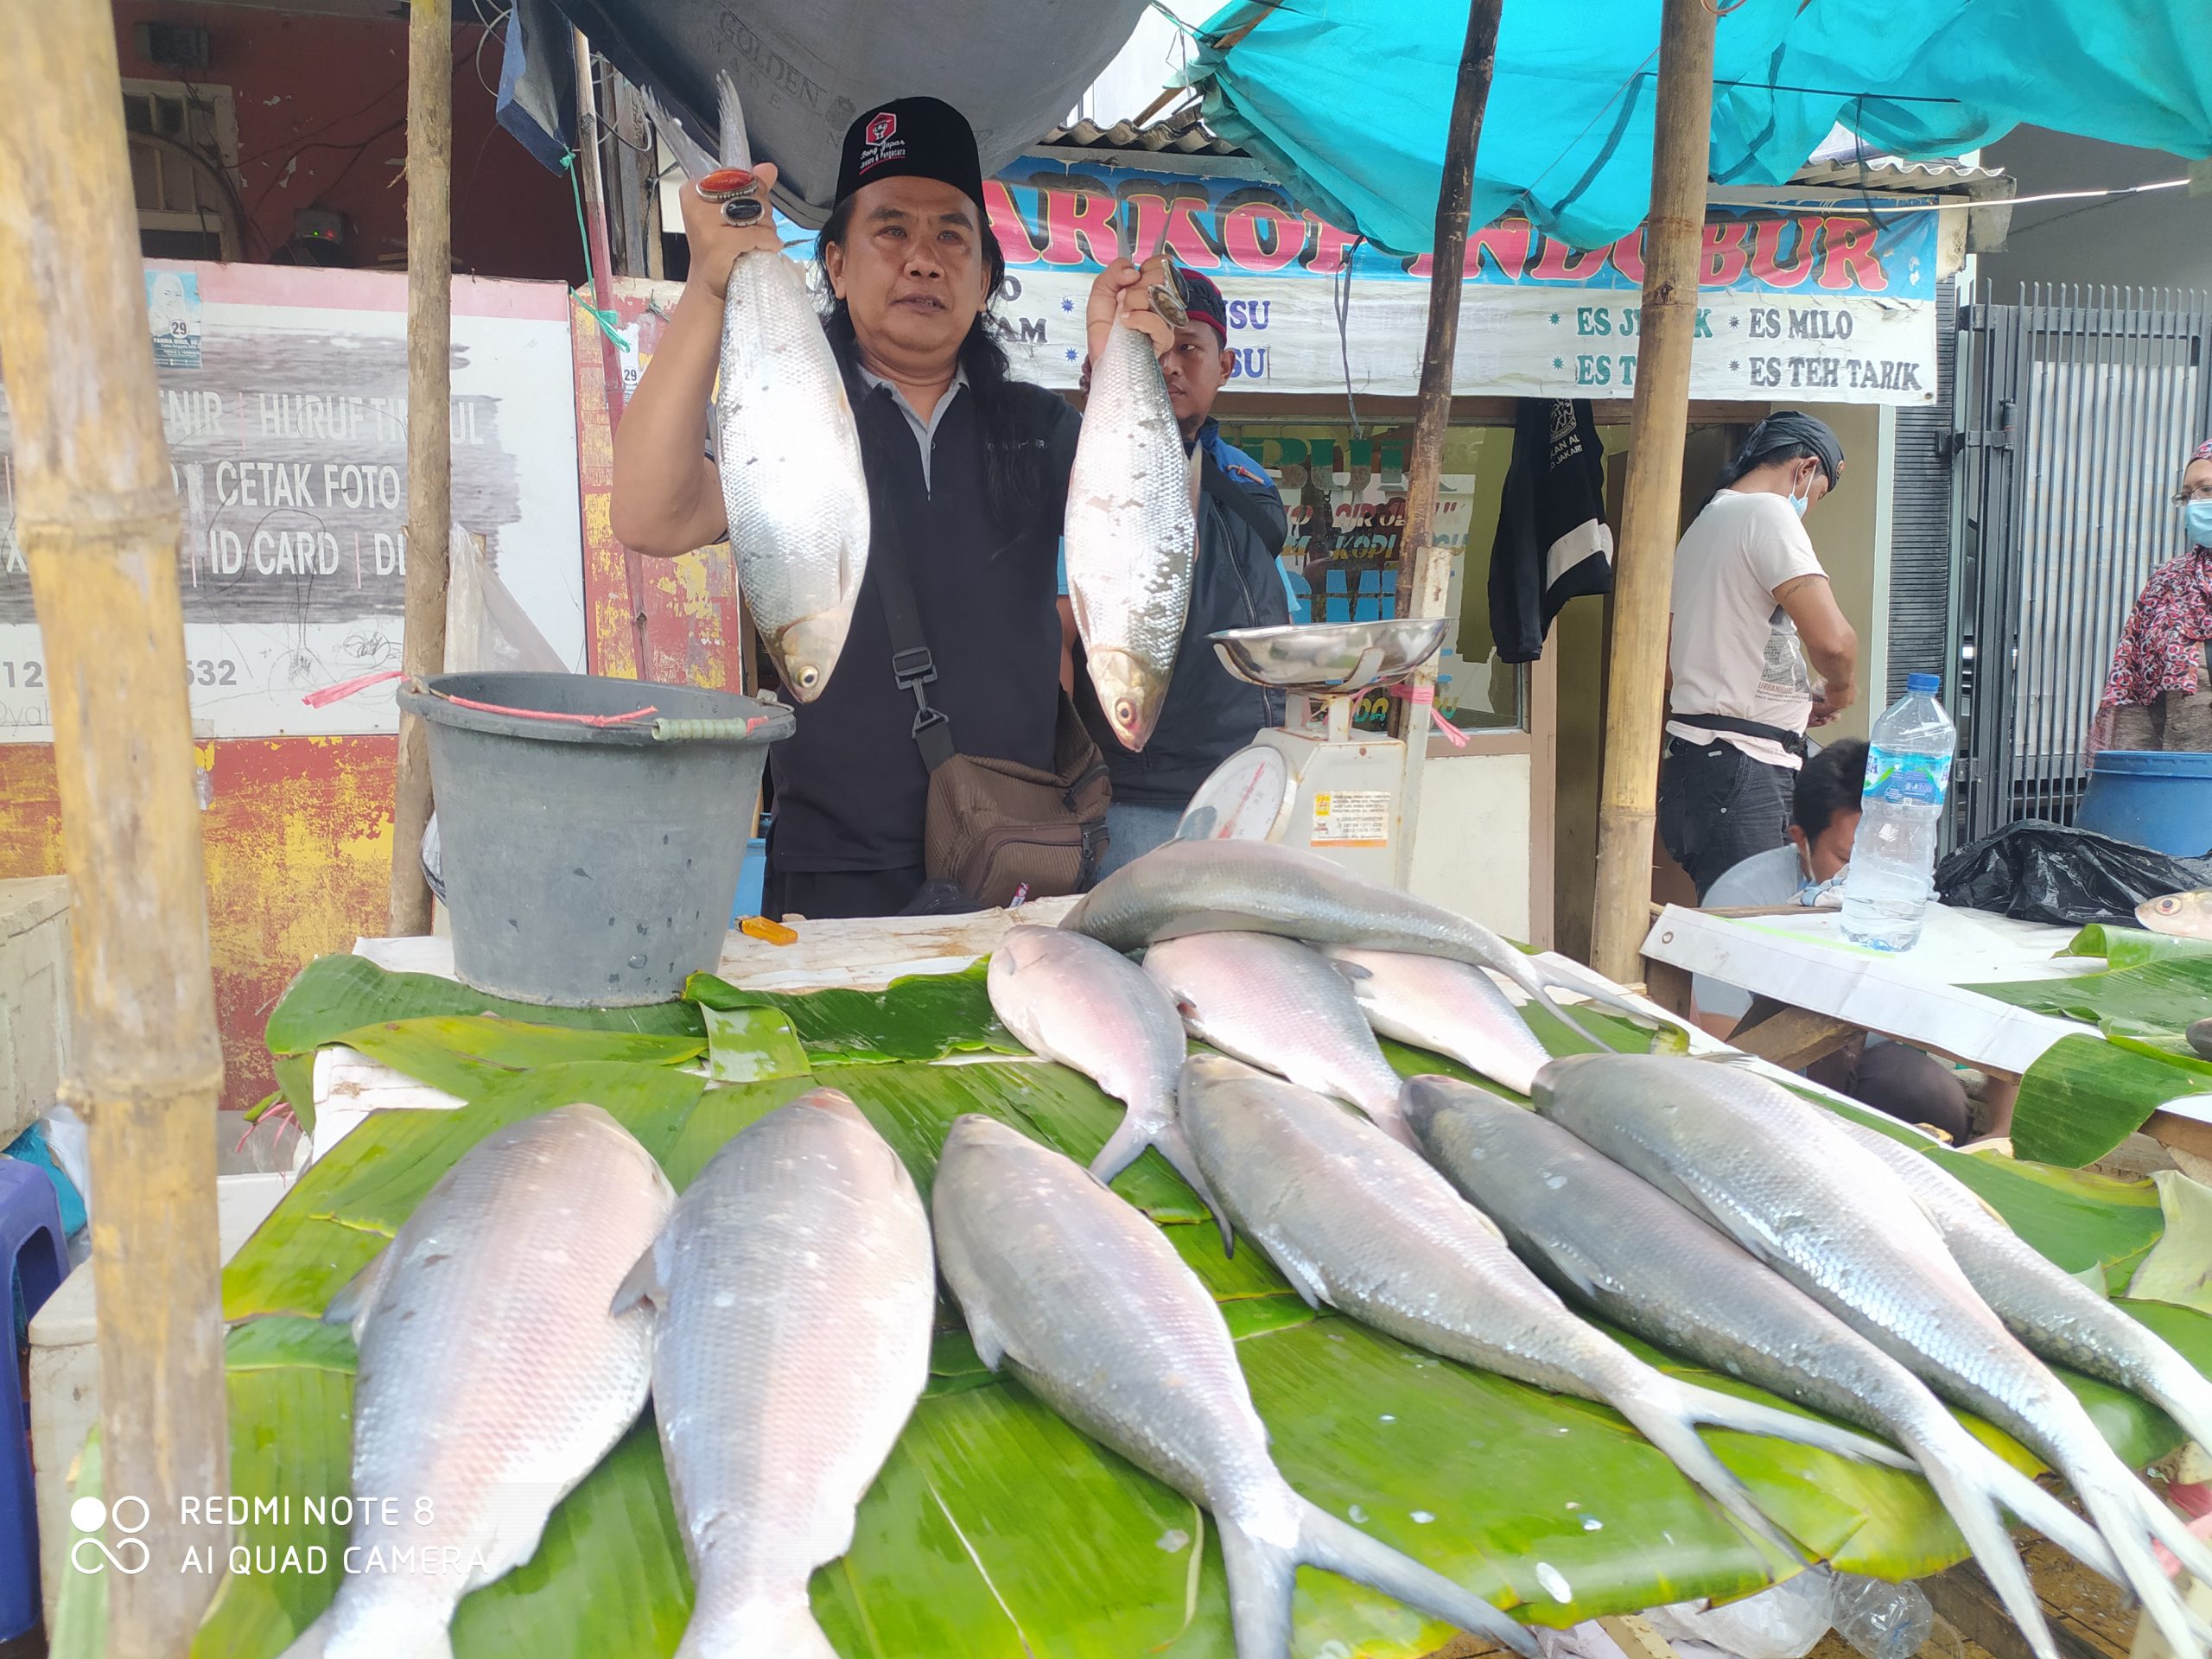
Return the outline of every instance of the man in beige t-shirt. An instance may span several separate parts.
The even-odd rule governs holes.
[[[1856,698],[1856,636],[1839,609],[1802,519],[1840,478],[1841,447],[1826,423],[1795,411],[1781,411],[1759,423],[1723,471],[1716,493],[1681,538],[1675,567],[1669,661],[1669,703],[1658,806],[1659,830],[1669,853],[1693,879],[1700,896],[1737,861],[1785,843],[1793,776],[1801,765],[1806,728],[1831,720]]]

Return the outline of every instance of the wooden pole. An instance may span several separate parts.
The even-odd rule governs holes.
[[[443,673],[451,496],[450,416],[451,252],[450,228],[452,27],[451,0],[415,0],[410,10],[407,157],[408,207],[409,509],[402,667],[410,677],[430,677]],[[403,714],[400,719],[388,932],[394,937],[429,934],[433,902],[421,864],[422,841],[433,804],[427,734],[419,717]]]
[[[1675,554],[1708,168],[1715,16],[1707,0],[1665,0],[1659,67],[1651,207],[1646,226],[1637,376],[1614,600],[1613,642],[1607,698],[1592,938],[1592,967],[1616,982],[1637,981],[1649,904]]]
[[[612,309],[612,252],[604,176],[601,163],[600,131],[592,53],[587,38],[578,30],[574,36],[577,84],[577,125],[576,165],[586,224],[586,239],[591,264],[592,304],[603,313]],[[636,679],[648,679],[646,639],[645,577],[642,556],[625,547],[624,562]],[[624,406],[625,386],[620,351],[601,330],[600,336],[610,442],[619,427]]]
[[[1433,544],[1432,531],[1445,436],[1448,429],[1474,166],[1494,70],[1495,51],[1503,0],[1471,0],[1446,143],[1435,222],[1427,327],[1408,480],[1398,601],[1400,616],[1440,617],[1446,608],[1452,550]],[[1396,880],[1403,887],[1409,876],[1437,672],[1433,658],[1411,679],[1392,719],[1406,743],[1406,770],[1399,798],[1396,832]]]
[[[221,1550],[221,1529],[183,1524],[180,1503],[228,1491],[215,1182],[216,1111],[222,1074],[213,999],[177,568],[181,520],[153,372],[140,250],[120,106],[114,23],[106,0],[55,0],[0,54],[0,349],[13,416],[16,521],[48,664],[65,861],[73,879],[73,1063],[64,1095],[88,1118],[96,1200],[92,1225],[104,1491],[117,1522],[147,1548],[145,1570],[106,1574],[110,1653],[181,1659],[219,1575],[181,1571],[186,1548]]]

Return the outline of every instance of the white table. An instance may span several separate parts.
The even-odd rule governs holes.
[[[1948,1054],[1986,1069],[2018,1075],[2063,1036],[2094,1028],[2004,1003],[1965,988],[1974,983],[2070,976],[2105,968],[2100,958],[2056,957],[2078,930],[2019,922],[1993,914],[1938,906],[1930,910],[1920,943],[1908,953],[1880,952],[1843,940],[1838,912],[1815,909],[1756,916],[1725,916],[1670,905],[1656,920],[1642,949],[1647,961],[1719,979],[1787,1005]]]

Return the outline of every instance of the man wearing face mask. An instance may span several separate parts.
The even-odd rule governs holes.
[[[1796,776],[1785,844],[1742,861],[1712,883],[1703,902],[1707,909],[1776,908],[1802,901],[1809,889],[1831,882],[1848,868],[1860,814],[1868,746],[1857,739],[1832,743],[1808,759]],[[1909,1046],[1866,1035],[1805,1069],[1805,1075],[1898,1120],[1939,1128],[1956,1144],[1970,1138],[1973,1122],[1964,1086],[1955,1069]],[[1697,1021],[1715,1035],[1727,1039],[1754,1007],[1753,993],[1703,975],[1692,976]]]
[[[1283,718],[1284,696],[1236,679],[1222,667],[1208,636],[1217,630],[1286,625],[1290,620],[1289,588],[1278,561],[1288,530],[1286,511],[1274,483],[1255,461],[1224,440],[1211,411],[1235,358],[1226,345],[1227,307],[1218,286],[1200,272],[1179,271],[1187,316],[1160,362],[1185,448],[1202,452],[1198,550],[1188,612],[1169,688],[1155,728],[1141,753],[1131,753],[1116,738],[1088,679],[1070,600],[1061,597],[1062,635],[1071,659],[1075,702],[1109,769],[1114,797],[1107,815],[1110,837],[1101,878],[1172,838],[1192,794],[1223,760]]]
[[[1834,433],[1823,422],[1796,411],[1781,411],[1758,423],[1720,474],[1715,493],[1681,540],[1675,566],[1669,656],[1669,704],[1658,802],[1658,828],[1668,850],[1695,883],[1701,900],[1716,879],[1745,859],[1785,844],[1794,778],[1803,763],[1805,730],[1830,721],[1856,699],[1857,639],[1837,604],[1803,523],[1807,512],[1841,480],[1845,457]]]

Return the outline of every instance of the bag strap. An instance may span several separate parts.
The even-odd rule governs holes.
[[[922,628],[898,516],[887,509],[882,488],[871,475],[869,487],[873,534],[869,556],[893,649],[890,666],[898,688],[912,693],[917,709],[912,734],[928,771],[933,773],[957,753],[947,715],[930,703],[925,689],[938,675]]]
[[[1272,556],[1280,556],[1284,537],[1250,494],[1226,474],[1209,451],[1205,454],[1201,472],[1201,488],[1227,511],[1243,520],[1255,533]]]

